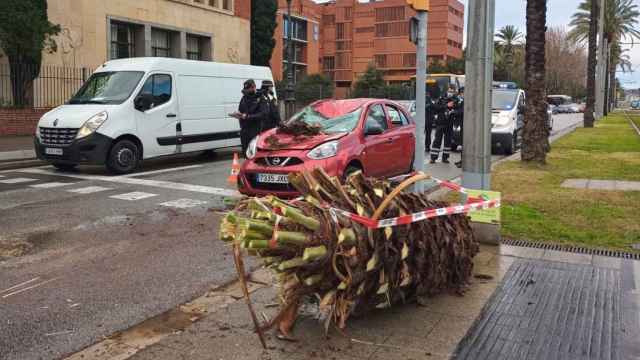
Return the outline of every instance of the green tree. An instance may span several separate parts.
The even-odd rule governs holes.
[[[383,71],[377,69],[374,64],[369,64],[366,71],[358,78],[354,85],[353,91],[351,95],[354,98],[366,97],[370,97],[379,92],[384,91],[386,87],[386,83],[384,79],[384,75]]]
[[[465,69],[466,63],[465,65],[466,57],[466,49],[465,51],[464,49],[462,58],[458,59],[453,58],[448,60],[446,64],[446,68],[447,73],[459,74],[461,75],[465,74]]]
[[[47,14],[47,0],[1,0],[0,5],[0,46],[7,57],[10,65],[10,76],[13,98],[15,106],[24,106],[28,104],[34,79],[39,76],[43,51],[57,52],[57,46],[53,37],[60,32],[60,27],[49,22]]]
[[[507,25],[500,29],[495,36],[497,39],[496,43],[503,59],[507,77],[506,81],[511,81],[513,72],[515,52],[522,48],[522,43],[523,35],[518,28],[512,25]]]
[[[429,63],[428,68],[427,70],[428,74],[437,74],[446,73],[447,71],[447,66],[439,59],[435,59]]]
[[[308,104],[314,101],[333,97],[335,88],[334,83],[330,78],[323,74],[313,74],[305,77],[301,80],[297,82],[295,87],[296,101],[300,104]]]
[[[251,64],[259,66],[270,66],[270,61],[275,44],[274,33],[277,26],[276,15],[277,17],[277,0],[252,0],[251,29]]]
[[[640,39],[640,30],[639,26],[640,9],[636,3],[635,5],[633,0],[606,0],[604,12],[604,35],[608,42],[611,55],[608,66],[609,78],[608,83],[614,83],[616,69],[620,66],[623,61],[621,51],[617,51],[622,41],[634,41]],[[597,25],[598,18],[593,18],[593,24],[592,23],[592,0],[585,0],[579,6],[577,12],[573,14],[571,23],[572,29],[570,33],[571,37],[577,41],[586,42],[590,40],[590,30],[593,31],[593,25]],[[595,67],[589,66],[589,71],[588,78],[595,77]],[[613,92],[607,90],[608,95],[613,97]]]

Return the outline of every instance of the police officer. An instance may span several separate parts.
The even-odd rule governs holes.
[[[431,156],[431,164],[435,163],[439,156],[441,147],[442,145],[442,162],[448,164],[451,150],[451,139],[453,131],[453,118],[452,113],[454,106],[454,101],[450,96],[439,98],[439,100],[433,104],[433,110],[437,117],[435,121],[436,123],[436,133],[430,148]]]
[[[454,123],[454,127],[459,127],[460,131],[459,139],[460,141],[460,145],[463,145],[463,141],[464,137],[463,138],[464,115],[464,87],[460,87],[456,98],[454,111],[455,111]],[[461,168],[462,166],[462,160],[455,163],[456,167]]]
[[[263,120],[260,131],[263,132],[276,127],[280,124],[281,119],[279,110],[278,101],[273,91],[274,83],[270,80],[263,80],[260,91],[261,99],[263,101],[268,105],[268,111],[269,115]]]
[[[246,157],[246,152],[250,141],[259,134],[262,123],[269,115],[269,109],[266,102],[262,101],[261,97],[256,91],[256,85],[254,80],[250,79],[246,81],[245,80],[242,92],[243,96],[239,105],[238,112],[232,115],[240,120],[240,135],[242,147],[242,152]]]
[[[432,133],[433,125],[435,118],[434,107],[435,103],[434,102],[430,91],[426,91],[425,105],[426,109],[425,110],[425,148],[429,149],[431,144],[432,138]]]

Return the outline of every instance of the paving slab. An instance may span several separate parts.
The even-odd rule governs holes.
[[[561,185],[563,187],[568,188],[583,189],[587,189],[589,180],[587,179],[566,179]]]
[[[589,180],[588,189],[595,190],[616,190],[616,181],[612,180]]]
[[[511,267],[499,289],[487,304],[483,313],[460,344],[456,352],[456,359],[501,358],[524,359],[627,359],[621,346],[625,331],[622,327],[621,294],[621,278],[620,271],[583,265],[544,261],[519,259]]]
[[[560,186],[567,188],[596,190],[617,191],[640,191],[640,182],[634,181],[605,180],[588,179],[566,179]]]

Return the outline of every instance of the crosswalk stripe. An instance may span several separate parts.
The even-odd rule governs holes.
[[[154,194],[142,192],[130,192],[132,193],[127,193],[123,194],[110,196],[110,198],[122,200],[133,201],[144,199],[152,197],[157,196],[157,194]]]
[[[170,207],[183,209],[190,208],[203,205],[206,204],[206,201],[195,200],[193,199],[188,199],[184,198],[159,204],[159,205],[167,207]]]
[[[67,190],[68,192],[80,194],[88,194],[111,190],[111,188],[102,187],[98,186],[88,186],[90,187],[78,188],[80,189]]]
[[[44,183],[40,184],[30,185],[30,187],[35,188],[41,188],[45,189],[54,188],[71,185],[76,184],[74,183],[70,183],[54,182],[50,182],[48,183]]]
[[[26,178],[9,178],[11,179],[1,180],[0,179],[0,183],[7,184],[17,184],[22,183],[33,182],[38,181],[38,179]]]

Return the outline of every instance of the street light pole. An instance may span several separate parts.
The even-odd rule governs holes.
[[[293,52],[293,39],[292,34],[294,29],[291,14],[291,6],[292,0],[287,0],[287,70],[286,68],[287,76],[287,80],[285,105],[285,117],[287,120],[293,116],[295,111],[294,77]]]
[[[492,100],[494,33],[495,11],[495,0],[470,0],[469,7],[467,41],[468,47],[466,62],[465,111],[465,117],[463,145],[463,186],[472,189],[490,190],[491,152],[491,108]]]
[[[427,20],[428,18],[427,11],[417,11],[418,24],[417,39],[416,81],[416,141],[414,161],[414,168],[416,171],[425,172],[425,136],[430,136],[430,134],[425,134],[426,122],[426,83],[427,61]],[[415,186],[414,190],[419,193],[424,192],[424,182],[418,182]]]

